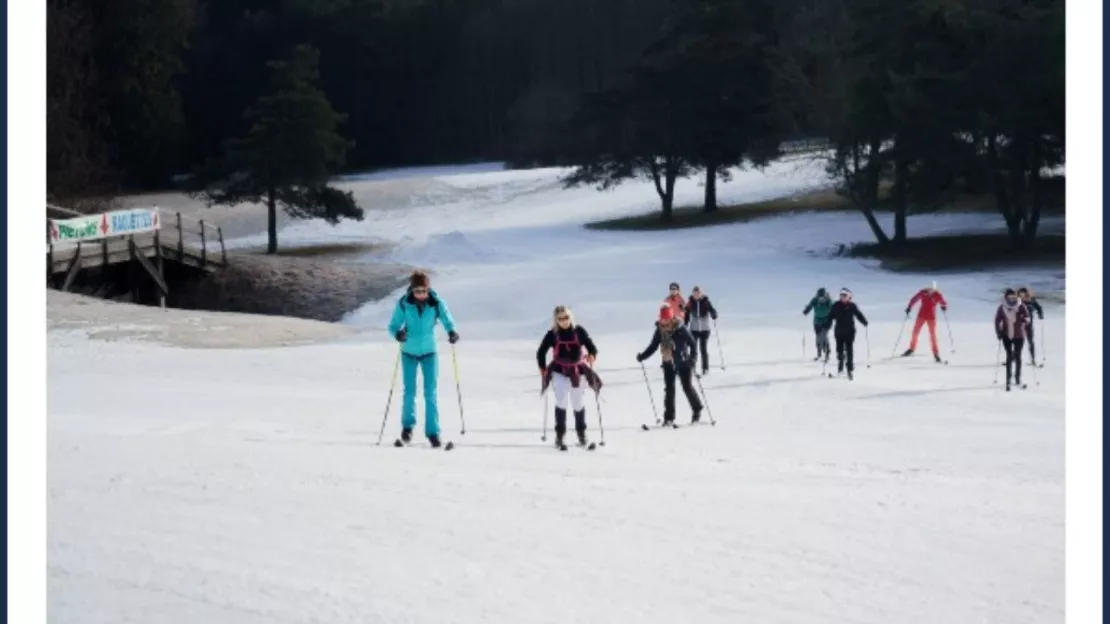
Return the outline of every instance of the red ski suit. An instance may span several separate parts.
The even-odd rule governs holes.
[[[920,308],[914,326],[909,351],[916,350],[919,333],[924,325],[928,324],[931,345],[933,354],[938,356],[939,350],[936,334],[936,308],[938,304],[945,311],[947,307],[947,303],[940,291],[926,289],[922,289],[911,298],[907,306],[907,315],[915,303],[921,302]]]

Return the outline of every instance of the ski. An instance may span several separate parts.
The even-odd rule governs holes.
[[[641,425],[642,430],[647,431],[653,428],[662,429],[679,429],[679,424],[671,422],[666,424],[658,423],[654,427],[650,427],[646,424]]]
[[[453,441],[448,441],[439,447],[435,447],[430,445],[426,448],[434,449],[441,448],[445,451],[453,450],[454,446]],[[413,442],[406,443],[401,439],[399,438],[394,441],[393,446],[397,448],[408,447],[413,447]]]

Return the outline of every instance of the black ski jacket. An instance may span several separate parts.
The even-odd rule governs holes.
[[[836,301],[830,309],[828,319],[825,324],[826,329],[832,328],[834,321],[836,326],[834,332],[834,337],[849,338],[854,336],[856,332],[855,319],[858,318],[863,325],[867,326],[868,322],[854,302],[848,302]]]

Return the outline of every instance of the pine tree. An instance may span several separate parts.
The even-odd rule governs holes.
[[[268,207],[268,254],[277,253],[277,205],[293,218],[306,219],[321,218],[334,225],[344,218],[362,220],[363,212],[350,193],[329,186],[330,170],[343,164],[347,152],[354,144],[338,134],[337,127],[346,117],[334,111],[319,83],[319,54],[312,46],[302,45],[294,49],[289,60],[269,62],[272,80],[272,92],[259,98],[245,113],[248,130],[244,136],[230,140],[225,144],[223,157],[210,164],[198,179],[204,188],[198,192],[210,205],[265,201]]]

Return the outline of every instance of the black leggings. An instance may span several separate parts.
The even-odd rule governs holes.
[[[693,386],[691,369],[687,366],[676,368],[672,362],[663,362],[664,386],[664,421],[671,421],[675,420],[675,379],[677,375],[692,411],[701,412],[702,405],[697,393]]]
[[[708,371],[709,367],[708,356],[708,340],[710,335],[710,331],[706,330],[704,331],[697,331],[691,332],[697,341],[700,351],[701,365],[702,371]]]
[[[1006,353],[1006,367],[1007,383],[1012,378],[1020,385],[1021,373],[1021,354],[1024,343],[1023,338],[1018,338],[1012,339],[1004,337],[1002,339],[1003,346]]]
[[[1031,321],[1030,324],[1026,327],[1026,331],[1031,360],[1035,365],[1035,350],[1034,327]]]
[[[846,364],[848,373],[854,371],[854,349],[853,349],[855,334],[853,333],[845,335],[836,334],[835,337],[838,365],[838,370],[843,370]]]

